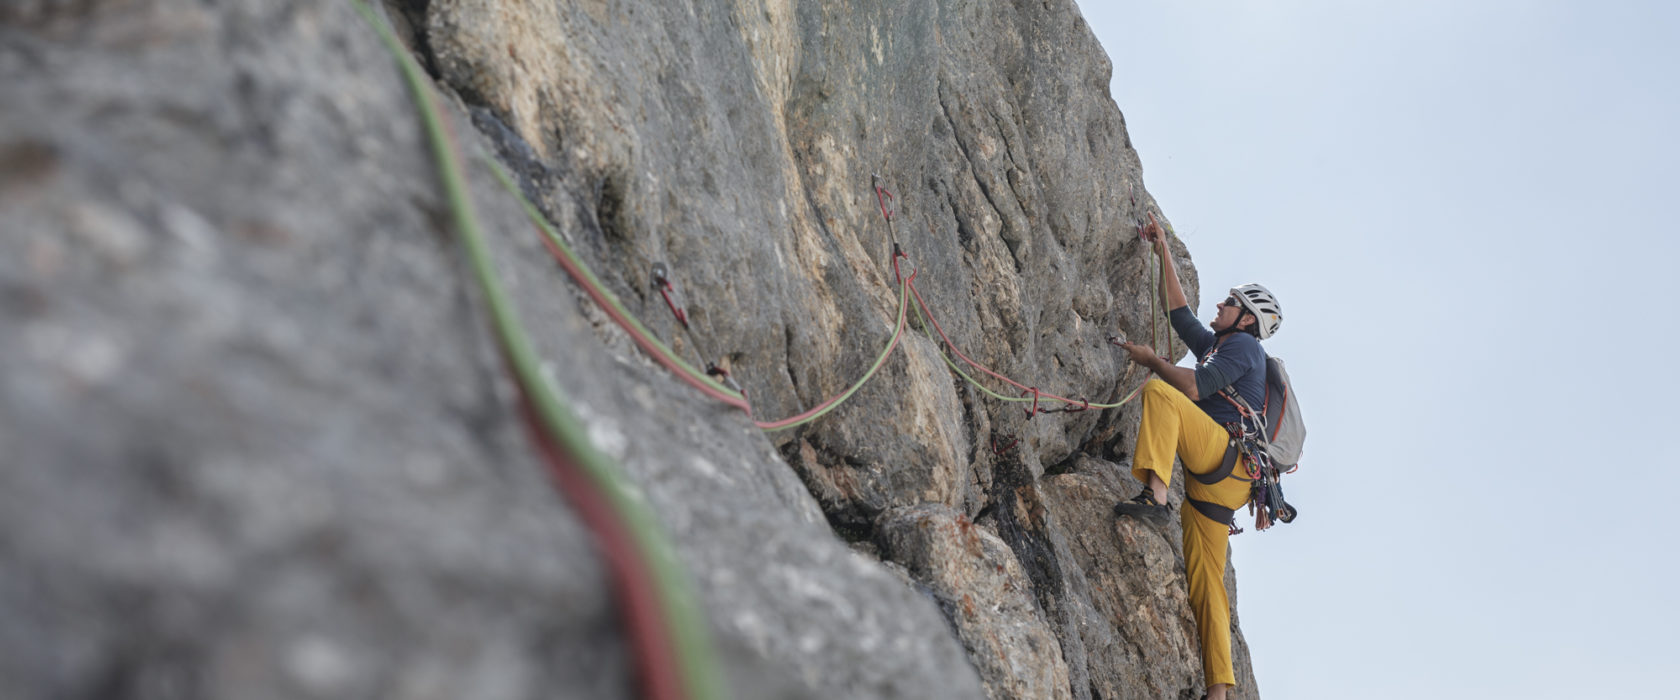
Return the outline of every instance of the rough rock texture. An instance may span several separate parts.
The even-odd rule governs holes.
[[[629,697],[634,691],[609,588],[588,534],[546,481],[518,415],[408,95],[373,33],[343,0],[97,0],[0,4],[0,523],[0,685],[6,697]],[[940,324],[969,355],[1029,384],[1099,402],[1136,387],[1104,335],[1150,338],[1149,256],[1132,227],[1153,206],[1108,87],[1109,64],[1072,3],[618,2],[391,0],[382,8],[435,79],[466,147],[498,156],[611,289],[687,358],[727,361],[764,418],[795,414],[848,387],[888,341],[897,305],[889,237],[870,185],[875,174],[895,193],[897,237]],[[927,335],[910,333],[873,382],[819,424],[773,434],[682,386],[646,358],[555,269],[513,199],[477,164],[470,177],[498,267],[557,384],[573,399],[597,446],[616,458],[660,517],[697,585],[734,690],[743,697],[1197,698],[1201,680],[1175,528],[1114,521],[1107,507],[1134,489],[1122,466],[1136,427],[1135,408],[1034,417],[976,391],[947,369]],[[653,263],[669,263],[695,332],[682,335],[650,284]],[[1239,634],[1237,699],[1258,697]],[[1003,456],[989,446],[1021,437]]]
[[[882,519],[879,536],[883,555],[908,567],[911,574],[932,589],[986,683],[991,697],[1032,698],[1070,698],[1068,670],[1049,624],[1038,615],[1029,582],[1009,547],[997,536],[943,505],[926,504],[890,513]]]

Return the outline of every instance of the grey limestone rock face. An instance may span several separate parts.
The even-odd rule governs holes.
[[[344,0],[138,0],[131,2],[20,2],[0,11],[0,492],[0,695],[22,698],[634,697],[631,664],[597,547],[536,456],[451,220],[411,97],[376,36]],[[380,8],[433,79],[464,150],[496,157],[614,294],[689,361],[727,363],[763,419],[797,414],[848,388],[890,341],[900,303],[892,247],[946,333],[969,356],[1029,385],[1102,403],[1141,383],[1104,338],[1151,336],[1151,257],[1133,227],[1153,205],[1108,86],[1110,64],[1072,3],[674,3],[388,0]],[[468,179],[498,269],[554,383],[657,516],[696,587],[735,694],[771,698],[1197,698],[1201,679],[1175,529],[1113,520],[1108,507],[1134,490],[1124,468],[1137,408],[1027,416],[954,375],[915,318],[876,378],[818,423],[767,434],[746,415],[693,392],[647,358],[555,267],[516,200],[475,160]],[[694,330],[684,334],[651,283],[654,263],[667,264]],[[1258,698],[1239,633],[1237,698]],[[893,192],[894,225],[883,222],[873,183]],[[1172,243],[1190,285],[1188,251]]]

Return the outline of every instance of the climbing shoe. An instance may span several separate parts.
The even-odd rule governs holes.
[[[1168,505],[1156,501],[1150,489],[1145,487],[1139,494],[1128,501],[1118,503],[1114,508],[1115,515],[1137,518],[1158,524],[1166,521],[1170,509]]]

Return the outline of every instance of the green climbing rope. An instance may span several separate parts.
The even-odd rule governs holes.
[[[526,388],[540,424],[570,450],[617,514],[621,515],[653,575],[689,697],[695,700],[724,700],[727,696],[705,625],[683,573],[652,514],[609,457],[594,448],[581,422],[568,410],[560,393],[542,374],[538,356],[501,285],[492,263],[453,143],[427,82],[390,27],[361,0],[354,0],[355,7],[373,27],[401,67],[402,74],[417,103],[430,145],[438,162],[454,222],[491,311],[494,328],[509,358],[517,381]]]

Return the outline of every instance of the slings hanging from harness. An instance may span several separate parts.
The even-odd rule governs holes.
[[[1231,434],[1219,468],[1204,474],[1185,471],[1190,477],[1205,485],[1215,485],[1229,478],[1251,483],[1248,505],[1251,515],[1259,508],[1264,511],[1268,522],[1291,523],[1298,513],[1295,508],[1284,500],[1281,488],[1279,470],[1267,457],[1263,449],[1253,441],[1254,431],[1247,421],[1226,425]],[[1213,503],[1186,497],[1186,502],[1198,512],[1215,522],[1226,524],[1233,535],[1244,531],[1234,523],[1236,510]],[[1240,463],[1244,465],[1243,473],[1238,473],[1236,466]]]
[[[1265,408],[1255,412],[1232,388],[1228,387],[1219,394],[1237,408],[1242,417],[1241,421],[1227,426],[1233,436],[1232,443],[1238,445],[1249,461],[1253,482],[1249,503],[1251,514],[1257,509],[1264,511],[1267,521],[1289,523],[1295,519],[1298,511],[1283,498],[1280,480],[1283,471],[1275,462],[1267,442],[1268,435]]]
[[[1245,420],[1226,425],[1232,436],[1227,453],[1227,460],[1231,460],[1231,451],[1239,451],[1246,461],[1250,478],[1243,480],[1252,482],[1248,504],[1251,515],[1258,509],[1264,512],[1266,518],[1259,529],[1264,529],[1274,522],[1291,523],[1297,515],[1296,509],[1284,500],[1280,481],[1281,471],[1273,461],[1264,441],[1265,428],[1263,415],[1257,418],[1255,413],[1248,411],[1245,404],[1233,401],[1243,413]],[[1232,534],[1242,531],[1233,524]]]

